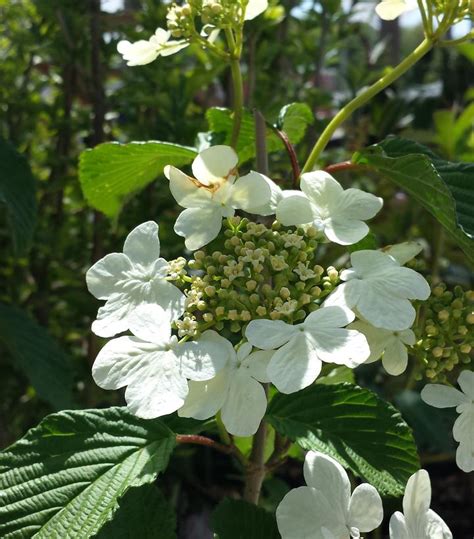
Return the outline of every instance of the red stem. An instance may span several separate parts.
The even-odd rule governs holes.
[[[351,170],[359,168],[359,165],[355,164],[350,161],[346,161],[338,163],[337,163],[327,166],[324,170],[329,173],[334,173],[342,171]]]
[[[176,435],[176,442],[179,444],[191,444],[204,446],[212,448],[222,453],[230,455],[234,453],[234,448],[231,446],[227,446],[219,443],[210,438],[198,435]]]
[[[293,173],[293,187],[295,188],[297,187],[301,171],[295,150],[286,133],[278,129],[274,128],[275,132],[284,144],[290,159]]]

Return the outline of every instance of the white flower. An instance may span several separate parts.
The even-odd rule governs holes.
[[[443,520],[433,511],[429,509],[431,501],[431,487],[429,475],[423,468],[410,477],[407,483],[403,500],[403,508],[404,514],[397,511],[392,516],[390,520],[390,539],[452,539],[452,535],[449,529]]]
[[[257,17],[267,9],[268,5],[268,0],[249,0],[245,10],[245,20],[251,20]]]
[[[170,189],[178,204],[185,208],[176,221],[175,228],[176,233],[185,238],[186,247],[191,250],[198,249],[216,238],[221,228],[223,217],[233,217],[236,209],[242,209],[250,213],[268,215],[275,213],[271,203],[273,192],[276,187],[270,179],[256,172],[252,172],[238,179],[237,170],[238,156],[232,148],[227,146],[214,146],[203,151],[197,156],[192,165],[194,179],[172,166],[165,167],[165,175],[170,181]]]
[[[169,318],[173,321],[180,317],[184,311],[185,297],[179,289],[167,281],[169,266],[167,261],[160,257],[160,244],[158,236],[159,226],[154,222],[150,221],[142,224],[135,228],[127,237],[124,246],[123,253],[113,253],[109,254],[92,266],[87,273],[86,278],[88,289],[97,299],[107,300],[106,304],[99,309],[97,319],[92,326],[93,332],[102,337],[110,337],[129,329],[129,318],[138,305],[149,303],[160,305],[168,314]]]
[[[413,259],[423,250],[423,246],[421,243],[414,241],[410,241],[388,246],[381,251],[391,256],[402,266]]]
[[[151,63],[159,56],[169,56],[178,52],[190,44],[184,40],[170,40],[171,33],[162,28],[158,28],[153,36],[148,40],[142,40],[132,43],[126,40],[120,41],[117,46],[117,50],[123,57],[127,61],[127,65],[131,66],[144,65]]]
[[[417,6],[417,0],[381,0],[375,9],[380,18],[387,20],[393,20],[397,18],[402,14],[408,11],[415,9]]]
[[[352,329],[354,329],[364,334],[367,339],[371,353],[366,363],[371,363],[381,358],[383,366],[388,373],[394,376],[397,376],[405,372],[408,362],[408,358],[407,345],[413,346],[416,342],[416,338],[414,332],[410,329],[399,331],[395,331],[377,328],[365,321],[357,321],[348,326]]]
[[[248,343],[244,343],[236,353],[231,343],[227,341],[227,349],[226,353],[227,365],[212,380],[205,382],[189,382],[189,394],[183,406],[177,413],[181,416],[204,420],[214,416],[220,409],[222,420],[228,432],[237,436],[250,436],[255,434],[266,411],[267,401],[264,389],[259,382],[269,382],[266,372],[272,353],[261,351],[252,353],[252,346]]]
[[[337,461],[319,452],[309,452],[305,457],[304,475],[307,486],[291,490],[283,499],[276,511],[277,525],[283,539],[339,539],[360,538],[360,532],[369,532],[375,529],[382,523],[383,517],[382,501],[376,489],[371,485],[364,483],[356,487],[351,496],[351,486],[347,473]]]
[[[323,171],[316,171],[301,175],[301,192],[295,191],[286,194],[279,203],[277,208],[276,217],[283,225],[288,226],[311,224],[317,229],[323,232],[330,241],[343,245],[348,245],[356,243],[366,236],[369,231],[368,227],[363,221],[374,217],[383,206],[382,199],[358,189],[351,188],[346,190],[330,175]]]
[[[188,379],[201,381],[213,378],[225,363],[225,340],[212,331],[205,332],[199,340],[179,343],[176,337],[171,336],[170,322],[166,312],[157,305],[146,305],[139,308],[130,318],[130,328],[134,336],[126,336],[111,340],[99,353],[93,366],[92,374],[95,381],[102,389],[114,390],[127,386],[125,397],[128,407],[133,414],[146,419],[156,418],[176,411],[182,406],[188,393]]]
[[[457,450],[456,457],[456,462],[460,469],[467,473],[474,471],[474,372],[465,370],[459,375],[458,384],[462,391],[444,385],[436,384],[430,384],[424,387],[421,393],[422,399],[428,404],[437,408],[456,407],[456,410],[460,415],[454,424],[453,433],[453,437],[460,444]]]
[[[339,285],[326,301],[326,305],[336,305],[357,310],[363,318],[376,327],[395,331],[399,331],[410,328],[413,324],[417,313],[408,299],[426,300],[430,295],[430,287],[424,278],[414,270],[400,266],[395,258],[381,251],[362,250],[356,252],[351,255],[352,268],[342,271],[340,275],[342,281],[346,281]]]
[[[355,319],[353,312],[337,307],[323,307],[309,315],[302,324],[290,325],[282,321],[266,320],[253,320],[246,329],[246,336],[250,343],[263,350],[273,350],[279,348],[272,357],[267,370],[271,382],[283,393],[292,393],[300,390],[312,384],[319,374],[322,367],[322,362],[326,362],[344,365],[353,368],[364,362],[370,356],[370,350],[366,339],[360,332],[342,328]]]

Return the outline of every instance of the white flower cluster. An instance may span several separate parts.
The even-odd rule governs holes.
[[[161,257],[157,223],[147,222],[137,227],[126,239],[123,252],[110,254],[95,264],[87,273],[87,284],[92,294],[105,302],[91,328],[98,336],[111,337],[129,330],[132,335],[119,337],[106,344],[94,364],[93,377],[105,389],[127,388],[125,395],[129,408],[140,417],[152,418],[178,411],[182,416],[206,419],[221,411],[223,421],[229,432],[241,436],[254,435],[266,409],[266,393],[261,383],[273,383],[282,393],[294,393],[312,384],[320,373],[323,362],[353,367],[381,356],[388,371],[397,374],[405,370],[407,359],[405,345],[414,343],[410,328],[416,316],[411,299],[426,299],[431,291],[421,275],[401,265],[418,252],[412,245],[399,246],[389,251],[359,251],[351,254],[352,267],[340,273],[342,281],[321,305],[314,303],[322,291],[311,284],[324,270],[319,266],[310,267],[304,263],[317,244],[313,237],[346,245],[360,240],[369,230],[364,220],[372,218],[383,205],[379,198],[355,189],[343,190],[335,179],[321,171],[302,176],[302,192],[284,192],[266,176],[253,171],[240,177],[237,170],[238,158],[232,147],[214,146],[200,153],[192,164],[193,177],[171,166],[165,170],[173,196],[184,209],[176,221],[175,231],[184,238],[188,249],[197,250],[220,236],[223,219],[231,220],[238,209],[259,216],[275,215],[287,225],[304,225],[311,234],[307,237],[283,230],[278,237],[286,259],[260,235],[277,234],[259,223],[249,224],[246,232],[263,242],[261,248],[253,242],[237,240],[240,263],[217,251],[214,256],[223,263],[223,279],[211,281],[216,268],[209,267],[204,292],[214,298],[238,297],[243,303],[248,289],[249,301],[257,301],[239,314],[229,309],[228,320],[239,318],[241,337],[234,339],[236,346],[218,332],[212,316],[205,313],[199,326],[200,307],[206,308],[202,293],[188,284],[204,282],[198,274],[183,280],[184,259],[168,262]],[[275,280],[261,284],[263,293],[273,297],[274,313],[258,307],[257,278]],[[243,297],[224,288],[246,279]],[[282,264],[292,256],[294,270],[274,268],[280,255]],[[338,281],[338,273],[331,269],[332,280],[330,292]],[[303,291],[310,286],[314,296]]]
[[[351,485],[347,474],[340,464],[330,457],[318,452],[310,452],[306,455],[304,467],[304,476],[307,486],[291,490],[284,498],[278,507],[276,514],[279,531],[283,539],[361,539],[361,533],[371,532],[381,525],[383,518],[382,500],[374,487],[366,483],[357,486],[351,494]],[[424,470],[420,470],[409,478],[406,488],[403,503],[404,513],[395,512],[390,519],[390,539],[452,539],[452,534],[443,520],[430,508],[431,498],[431,487],[428,473]]]

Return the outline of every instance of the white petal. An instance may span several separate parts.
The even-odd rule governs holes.
[[[389,270],[400,267],[396,260],[383,252],[374,250],[360,250],[351,254],[351,263],[358,276],[365,279],[373,277],[377,277]]]
[[[356,306],[363,290],[363,282],[354,279],[347,282],[339,284],[335,290],[328,296],[324,303],[324,307],[337,306],[347,309],[347,308],[351,309]]]
[[[411,269],[403,267],[397,267],[383,273],[380,279],[380,286],[381,286],[392,294],[402,298],[425,300],[431,295],[431,290],[429,285],[424,277],[415,271]]]
[[[301,193],[290,196],[287,196],[279,201],[276,211],[276,219],[285,226],[292,226],[311,223],[314,219],[314,214],[310,200],[302,193]]]
[[[165,310],[171,321],[174,321],[180,318],[184,314],[186,297],[184,295],[176,286],[169,282],[161,279],[154,279],[150,284],[150,296],[142,299],[145,301],[154,302]]]
[[[463,472],[468,473],[474,471],[474,434],[472,433],[473,429],[472,424],[471,427],[471,435],[469,440],[464,440],[460,443],[456,452],[456,462],[458,466]],[[471,414],[471,421],[474,421],[474,414]]]
[[[337,207],[344,191],[340,184],[329,174],[323,171],[315,171],[301,175],[301,189],[309,198],[322,214],[320,214],[323,218],[327,217],[326,213]]]
[[[286,343],[297,333],[298,329],[294,326],[289,325],[282,321],[264,320],[255,320],[250,322],[246,329],[245,336],[252,345],[258,348],[266,350],[273,350],[281,346]]]
[[[267,372],[268,366],[274,353],[271,349],[270,351],[257,351],[251,354],[243,360],[240,368],[247,371],[248,375],[263,383],[268,383],[271,381]]]
[[[261,176],[267,184],[270,190],[270,199],[262,206],[252,206],[248,211],[253,214],[258,215],[264,216],[275,215],[278,204],[283,199],[284,193],[280,187],[277,184],[267,177],[261,174]]]
[[[108,300],[105,305],[99,308],[97,316],[97,320],[92,323],[92,331],[97,335],[101,337],[107,338],[126,331],[129,327],[129,316],[136,306],[127,295],[120,293],[112,295]]]
[[[397,376],[405,372],[408,362],[408,353],[406,347],[400,339],[393,337],[386,348],[382,359],[382,363],[386,371],[393,376]]]
[[[88,271],[86,275],[86,280],[89,291],[98,299],[106,299],[114,293],[121,290],[121,286],[117,283],[126,279],[126,272],[130,271],[132,267],[130,260],[124,254],[118,253],[113,253],[107,255],[92,266]]]
[[[149,40],[158,45],[162,45],[166,43],[170,38],[171,36],[171,32],[163,28],[159,27],[158,27],[155,32],[153,36]]]
[[[170,318],[164,309],[157,305],[151,304],[139,305],[130,315],[129,320],[129,328],[134,335],[143,341],[157,344],[164,347],[169,343],[171,336],[171,323]]]
[[[337,211],[337,216],[343,216],[347,219],[353,220],[364,221],[372,218],[380,211],[383,206],[383,200],[380,198],[374,195],[355,188],[349,188],[343,192],[342,196],[338,202]]]
[[[421,390],[421,397],[423,401],[432,406],[438,408],[456,407],[468,401],[467,397],[460,391],[454,388],[439,384],[428,384]]]
[[[415,241],[405,242],[387,247],[382,251],[391,256],[402,266],[403,266],[408,262],[416,257],[423,249],[423,245]]]
[[[408,330],[400,331],[399,336],[402,342],[407,345],[412,346],[416,344],[416,336],[414,332],[410,329],[406,329]]]
[[[267,401],[265,391],[262,385],[244,372],[239,369],[232,378],[227,398],[222,408],[221,414],[222,420],[228,432],[236,436],[251,436],[255,434],[266,411]]]
[[[418,515],[425,513],[429,509],[431,501],[431,487],[429,475],[426,470],[421,469],[410,477],[407,483],[403,500],[403,510],[405,517],[408,522],[415,521]]]
[[[409,536],[404,515],[397,511],[391,516],[389,527],[390,539],[414,539]]]
[[[442,518],[431,509],[427,511],[426,520],[426,528],[425,532],[427,538],[432,539],[452,539],[452,534],[450,530]]]
[[[304,322],[304,329],[316,330],[322,328],[342,328],[354,320],[355,316],[353,312],[338,306],[327,306],[324,304],[321,308],[309,314]]]
[[[237,362],[239,365],[243,363],[246,358],[251,354],[253,348],[252,344],[248,342],[244,342],[244,343],[240,345],[237,351]]]
[[[205,420],[215,415],[222,407],[227,398],[231,376],[235,372],[229,365],[217,373],[215,377],[208,381],[201,382],[189,381],[189,392],[184,404],[177,413],[181,417],[190,417],[200,420]]]
[[[188,47],[190,43],[184,40],[180,40],[176,41],[172,40],[166,43],[160,50],[159,55],[163,57],[167,57],[171,55],[175,54],[184,49]]]
[[[212,195],[209,190],[198,186],[193,178],[187,175],[175,167],[171,166],[167,166],[164,170],[165,175],[170,182],[170,189],[173,196],[180,206],[186,208],[199,208],[212,205]]]
[[[222,211],[219,207],[214,206],[207,208],[190,208],[183,211],[179,216],[175,224],[174,229],[177,234],[185,238],[185,244],[188,249],[192,251],[196,250],[206,245],[218,236],[222,226],[222,220],[223,216]]]
[[[193,162],[192,167],[193,173],[196,179],[204,185],[208,186],[228,176],[237,167],[238,161],[238,156],[231,147],[222,145],[217,145],[200,152]]]
[[[255,18],[266,10],[268,6],[268,0],[249,0],[245,12],[245,20],[251,20]]]
[[[462,390],[468,397],[474,401],[474,372],[469,370],[465,370],[461,372],[458,378],[458,384]]]
[[[383,520],[383,507],[381,498],[375,487],[365,483],[356,487],[352,495],[349,506],[349,526],[357,528],[361,532],[369,532],[380,526]]]
[[[270,379],[280,392],[287,394],[296,392],[312,384],[319,374],[322,366],[317,354],[314,350],[312,344],[301,331],[299,332],[285,345],[274,353],[267,369],[267,372]]]
[[[321,491],[327,500],[331,508],[336,520],[342,523],[347,523],[351,485],[347,474],[343,467],[334,459],[322,453],[312,451],[307,453],[304,465],[304,475],[307,485]]]
[[[252,172],[244,176],[239,178],[234,184],[231,191],[231,196],[229,203],[233,208],[242,209],[250,213],[254,213],[254,208],[263,207],[270,202],[271,190],[264,176],[256,172]]]
[[[344,220],[340,218],[332,219],[327,222],[323,229],[326,236],[330,241],[341,245],[352,245],[363,239],[369,232],[369,228],[363,221],[349,220],[350,219]]]
[[[385,20],[393,20],[397,18],[402,14],[409,9],[408,5],[406,4],[405,0],[383,0],[376,6],[375,10],[379,17]]]
[[[145,65],[154,61],[159,56],[159,51],[156,45],[149,41],[144,40],[140,40],[137,42],[131,43],[127,41],[121,41],[117,46],[118,51],[127,62],[129,66]]]
[[[349,366],[349,368],[353,368],[365,362],[370,357],[370,349],[366,337],[358,331],[339,328],[317,328],[319,329],[306,330],[308,334],[308,339],[313,345],[319,359],[326,362]]]
[[[123,251],[126,256],[131,260],[133,264],[138,264],[144,267],[148,267],[153,265],[160,255],[160,243],[158,235],[159,229],[157,222],[149,221],[137,226],[126,238]]]
[[[366,362],[367,363],[371,363],[379,359],[382,355],[388,343],[393,336],[393,332],[388,330],[377,328],[367,322],[359,320],[349,325],[349,329],[354,329],[362,333],[366,336],[370,350],[370,355]]]

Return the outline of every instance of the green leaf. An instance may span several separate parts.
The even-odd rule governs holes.
[[[26,375],[40,397],[51,404],[56,409],[61,409],[73,407],[73,374],[71,360],[44,328],[39,325],[25,312],[15,307],[0,303],[0,340],[6,347],[15,363]]]
[[[145,421],[134,416],[121,407],[101,410],[66,411],[51,415],[44,419],[39,426],[29,431],[26,436],[0,454],[0,536],[4,539],[13,539],[31,537],[42,539],[69,537],[84,539],[91,537],[110,519],[117,508],[117,501],[129,488],[154,481],[157,475],[167,467],[168,461],[175,444],[175,436],[161,421]]]
[[[271,402],[267,412],[267,418],[277,431],[293,440],[306,450],[320,451],[333,457],[357,476],[374,485],[383,496],[398,496],[403,494],[405,485],[409,477],[420,468],[416,448],[411,431],[396,409],[369,390],[345,383],[332,385],[315,385],[292,395],[277,394]]]
[[[96,537],[98,539],[176,539],[176,516],[173,510],[161,492],[152,483],[138,488],[132,488],[120,499],[118,508],[112,520],[103,527]]]
[[[241,500],[224,499],[218,506],[212,515],[211,524],[213,531],[218,535],[219,539],[280,539],[275,517],[263,509]]]
[[[430,149],[418,143],[397,137],[389,137],[383,142],[356,153],[353,157],[354,163],[371,167],[397,184],[428,210],[443,226],[464,251],[470,260],[474,263],[474,243],[472,239],[474,232],[474,163],[456,163],[442,160],[432,153]]]
[[[191,162],[197,154],[194,149],[170,143],[150,141],[151,142],[132,142],[127,144],[111,143],[105,143],[86,151],[81,154],[79,168],[79,177],[84,195],[90,205],[110,217],[117,215],[127,197],[143,188],[162,174],[166,165],[182,166]]]
[[[35,228],[37,215],[36,192],[36,182],[26,158],[16,151],[14,147],[0,137],[0,202],[5,204],[7,211],[9,226],[12,234],[14,250],[17,255],[25,255],[32,241]]]
[[[292,144],[298,144],[303,138],[307,129],[314,121],[314,116],[309,106],[304,103],[294,103],[287,105],[281,109],[277,125],[278,129],[284,131]]]

